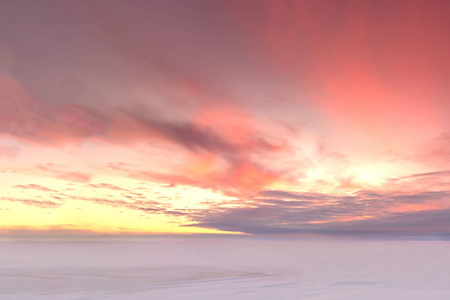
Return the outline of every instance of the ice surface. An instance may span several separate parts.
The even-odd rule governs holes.
[[[0,299],[14,300],[55,299],[131,299],[355,299],[450,299],[450,242],[440,241],[314,241],[242,238],[155,239],[147,241],[61,242],[0,242]]]

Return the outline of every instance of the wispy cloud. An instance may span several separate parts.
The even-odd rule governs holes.
[[[4,197],[0,197],[1,202],[2,201],[9,201],[26,205],[33,206],[41,208],[47,208],[45,209],[52,208],[57,208],[61,206],[62,204],[63,203],[54,201],[46,200],[36,200],[35,197],[29,198],[24,198]]]
[[[251,205],[228,208],[224,206],[216,207],[208,211],[204,211],[192,218],[193,222],[189,226],[196,226],[257,234],[286,233],[284,234],[297,233],[349,234],[356,233],[386,233],[403,235],[408,234],[437,234],[448,233],[448,225],[450,221],[448,217],[450,190],[428,191],[412,191],[399,190],[390,192],[362,190],[347,196],[340,196],[315,193],[302,193],[276,190],[260,192]],[[417,174],[410,176],[419,181],[430,174]],[[446,176],[446,171],[438,174]]]

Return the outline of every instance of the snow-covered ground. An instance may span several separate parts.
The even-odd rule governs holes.
[[[229,238],[160,238],[146,241],[60,242],[0,242],[0,299],[10,300],[59,299],[230,299],[450,299],[450,241],[310,241],[279,239]]]

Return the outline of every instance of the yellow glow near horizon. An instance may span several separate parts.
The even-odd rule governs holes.
[[[182,234],[197,233],[229,233],[224,231],[183,225],[191,223],[186,217],[161,213],[148,213],[143,210],[133,209],[137,199],[128,200],[126,193],[138,192],[141,196],[139,205],[145,205],[153,199],[157,199],[162,204],[166,203],[170,210],[185,209],[206,209],[204,201],[229,201],[234,199],[220,193],[194,187],[184,186],[169,187],[160,183],[145,182],[112,176],[99,176],[89,184],[68,182],[62,180],[25,175],[19,180],[15,179],[2,181],[1,193],[0,228],[33,228],[37,230],[48,228],[74,229],[108,233],[121,232],[144,233],[178,233]],[[101,187],[102,182],[121,189],[117,191]],[[20,186],[6,185],[12,182],[20,182]],[[45,207],[50,200],[54,207]],[[11,177],[21,177],[17,173]]]

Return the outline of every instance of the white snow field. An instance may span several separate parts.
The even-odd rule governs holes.
[[[450,299],[450,241],[320,241],[284,239],[229,238],[159,238],[146,241],[51,241],[6,241],[0,242],[0,299],[11,300],[96,299],[262,299]]]

